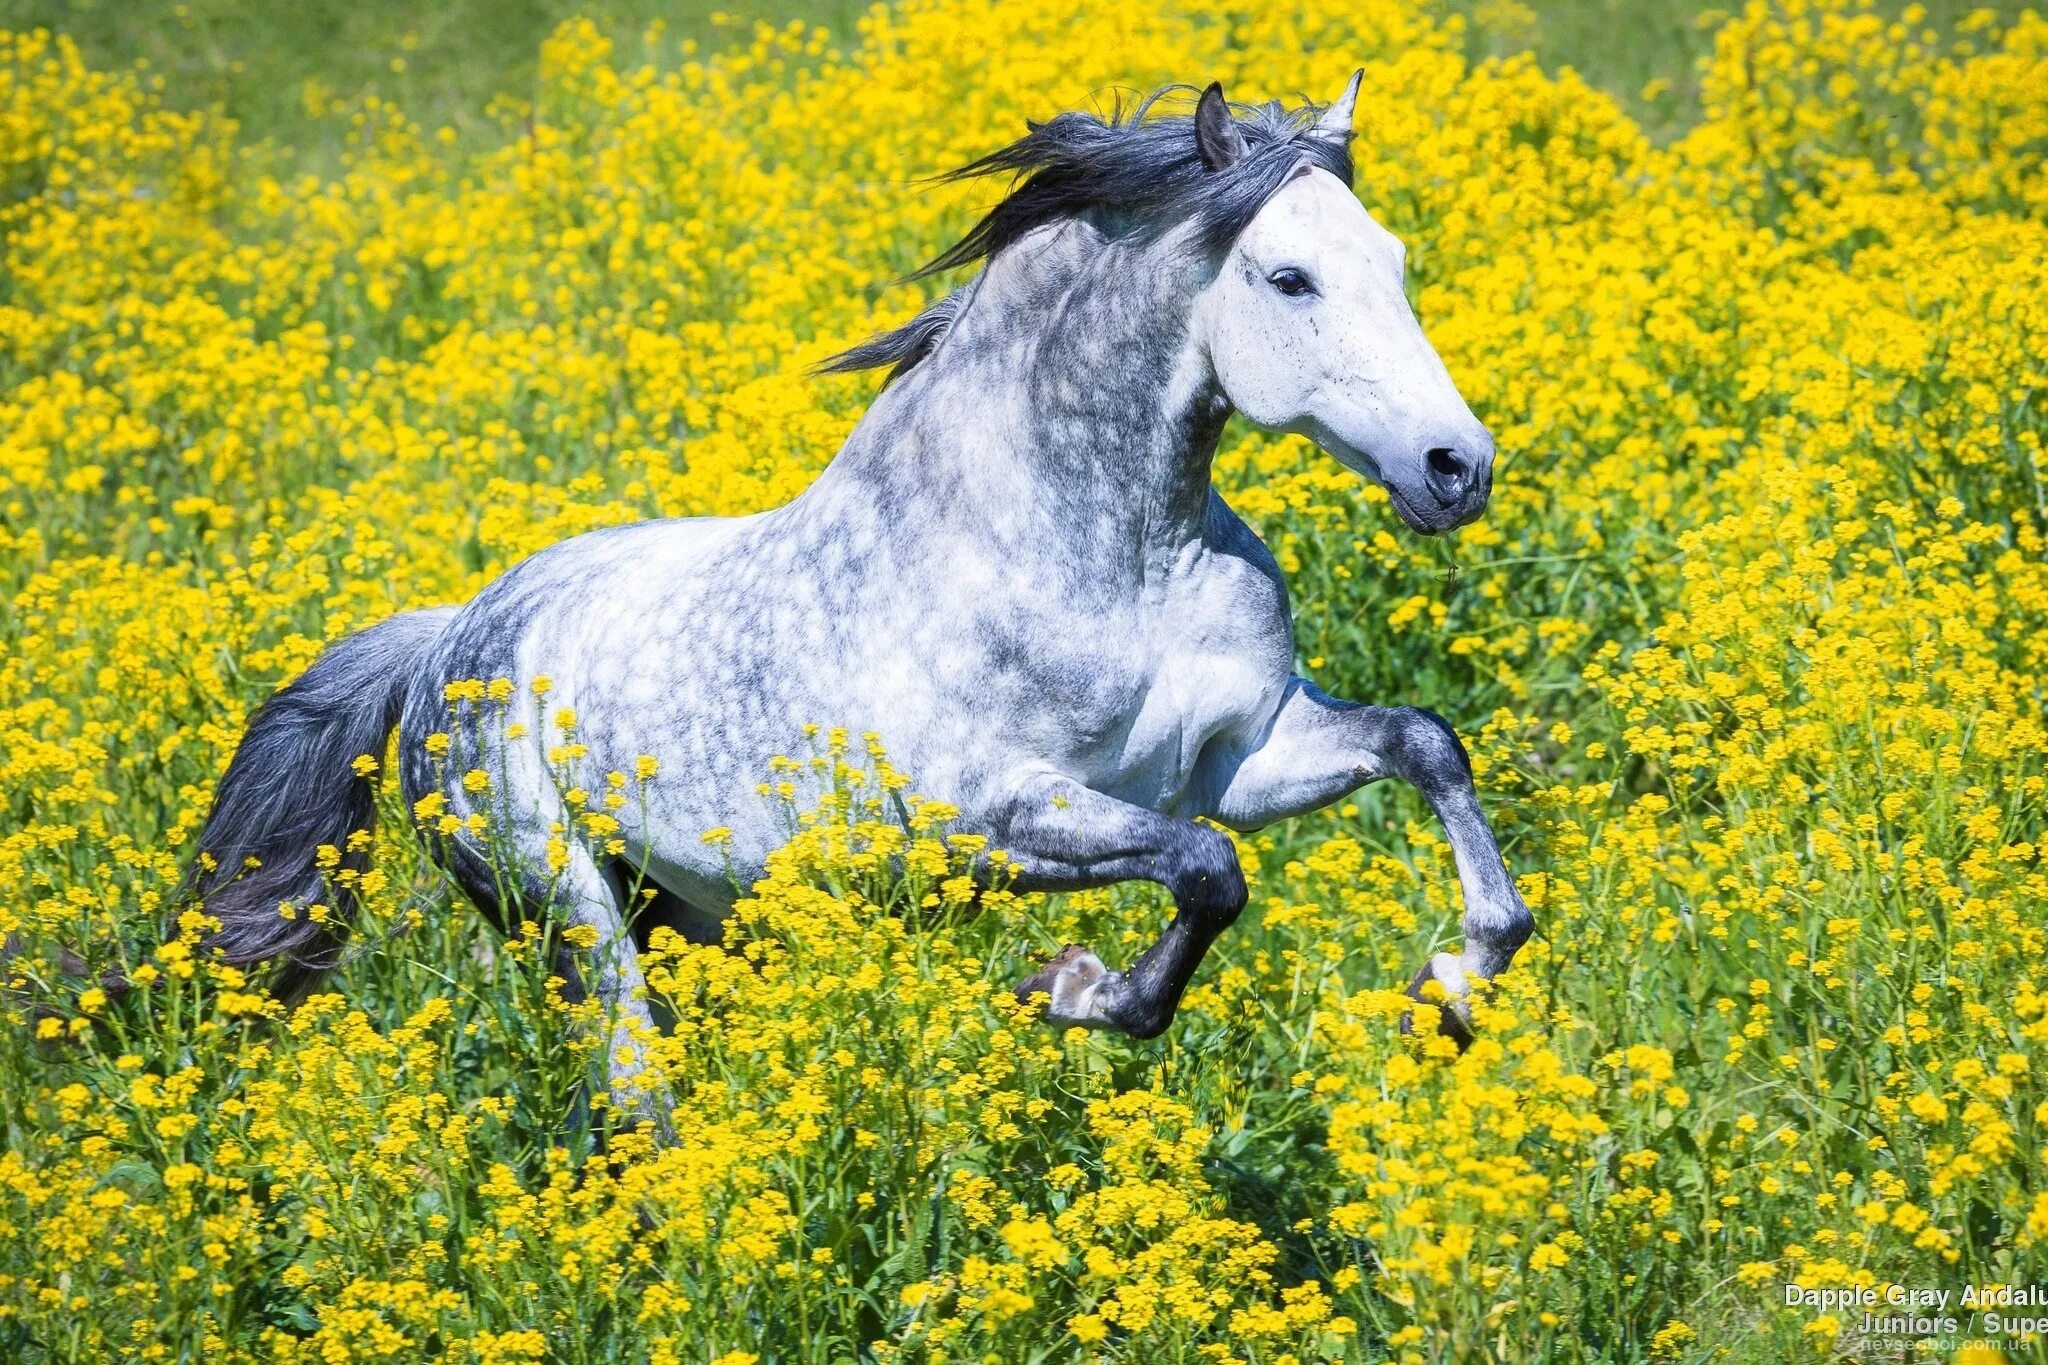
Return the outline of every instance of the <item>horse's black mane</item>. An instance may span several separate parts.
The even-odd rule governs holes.
[[[1317,131],[1318,106],[1231,106],[1246,151],[1225,169],[1212,171],[1202,163],[1191,115],[1155,112],[1162,100],[1194,93],[1188,86],[1169,86],[1141,100],[1128,113],[1120,106],[1105,117],[1071,111],[1029,126],[1025,137],[938,178],[947,182],[1003,174],[1016,176],[1015,187],[961,239],[909,278],[914,279],[987,260],[1039,227],[1091,211],[1106,211],[1144,228],[1193,221],[1204,244],[1218,247],[1237,237],[1303,160],[1329,171],[1350,185],[1352,168],[1347,141]],[[892,382],[930,353],[962,306],[963,292],[955,290],[897,329],[874,337],[828,360],[821,369],[840,373],[890,365]]]

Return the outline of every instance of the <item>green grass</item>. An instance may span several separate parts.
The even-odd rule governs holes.
[[[1697,63],[1711,51],[1714,32],[1727,17],[1742,10],[1744,0],[1730,0],[1726,5],[1702,5],[1673,0],[1448,0],[1448,8],[1468,18],[1470,57],[1501,56],[1533,50],[1547,71],[1573,68],[1592,85],[1616,95],[1648,132],[1660,140],[1669,140],[1697,121]],[[1947,33],[1957,20],[1977,9],[1989,8],[2008,20],[2029,6],[2016,0],[1921,0],[1922,25]],[[1878,0],[1878,12],[1898,16],[1906,7],[1905,0]]]
[[[486,136],[496,127],[485,111],[495,95],[518,97],[531,86],[538,45],[566,17],[588,14],[623,42],[636,42],[651,22],[661,21],[670,39],[714,47],[742,38],[756,21],[806,20],[844,38],[867,7],[866,0],[726,0],[718,6],[648,0],[225,0],[0,0],[0,28],[49,27],[76,38],[92,62],[109,68],[143,61],[163,79],[165,97],[175,107],[220,106],[251,135],[297,151],[314,170],[335,165],[349,124],[333,112],[373,95],[393,101],[424,126]],[[1726,9],[1665,0],[1444,0],[1469,23],[1474,58],[1534,50],[1548,70],[1571,66],[1593,84],[1614,93],[1657,136],[1670,137],[1692,121],[1695,61],[1709,49],[1713,24]],[[1929,22],[1944,24],[1976,7],[1970,0],[1933,0]],[[2008,15],[2022,7],[2014,0],[1991,6]],[[1644,96],[1653,80],[1663,89]]]
[[[332,165],[346,137],[348,121],[331,113],[334,101],[351,108],[368,95],[394,101],[422,126],[487,134],[496,127],[485,111],[495,95],[519,97],[531,89],[539,45],[566,17],[590,16],[622,42],[635,44],[651,22],[661,21],[670,40],[714,47],[745,37],[755,21],[800,18],[827,26],[836,37],[851,33],[865,0],[731,0],[716,6],[654,0],[192,0],[0,0],[0,28],[47,27],[75,38],[93,64],[111,68],[143,61],[162,78],[166,102],[181,109],[219,105],[254,138],[270,138],[307,155],[312,166]]]

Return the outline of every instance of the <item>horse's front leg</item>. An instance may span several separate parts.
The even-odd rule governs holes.
[[[1443,1014],[1443,1029],[1462,1043],[1469,1040],[1464,1013],[1471,980],[1492,978],[1505,969],[1533,930],[1533,919],[1506,870],[1493,833],[1479,805],[1466,752],[1455,732],[1436,713],[1411,707],[1382,708],[1335,699],[1298,677],[1290,681],[1284,702],[1267,731],[1253,742],[1220,750],[1197,777],[1203,808],[1232,829],[1252,829],[1326,805],[1362,786],[1390,775],[1406,781],[1421,791],[1442,824],[1457,864],[1464,908],[1464,952],[1435,954],[1411,982],[1410,994],[1422,999],[1422,987],[1434,978],[1454,1006]]]
[[[1112,1028],[1143,1039],[1163,1033],[1208,946],[1239,916],[1248,895],[1234,846],[1224,832],[1105,796],[1055,773],[1025,776],[989,818],[994,844],[1009,853],[1022,890],[1075,890],[1136,879],[1158,882],[1172,893],[1177,912],[1161,937],[1125,971],[1111,971],[1087,948],[1072,944],[1016,988],[1023,1001],[1041,992],[1050,997],[1045,1013],[1051,1022]]]

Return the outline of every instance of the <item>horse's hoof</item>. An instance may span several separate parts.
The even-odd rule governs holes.
[[[1090,949],[1081,944],[1069,944],[1014,988],[1017,999],[1028,1005],[1037,994],[1048,997],[1042,1016],[1048,1023],[1089,1026],[1107,1023],[1099,998],[1103,987],[1117,979]]]
[[[1438,1012],[1438,1035],[1452,1040],[1461,1054],[1472,1044],[1474,1034],[1446,994],[1438,1000],[1428,1000],[1424,994],[1424,987],[1436,979],[1432,962],[1425,962],[1405,991],[1406,996],[1418,1002],[1436,1005]],[[1414,1014],[1410,1011],[1401,1017],[1399,1028],[1402,1035],[1409,1036],[1415,1032]]]

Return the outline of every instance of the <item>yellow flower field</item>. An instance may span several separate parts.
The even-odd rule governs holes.
[[[1405,0],[1256,5],[903,0],[839,44],[796,24],[712,57],[568,23],[484,149],[366,103],[340,178],[309,177],[216,118],[170,112],[146,75],[91,70],[61,35],[0,33],[0,1120],[0,1359],[275,1361],[1413,1361],[1859,1358],[1858,1312],[1785,1306],[1785,1289],[2048,1282],[2048,454],[2048,20],[1976,18],[1940,34],[1839,0],[1758,2],[1719,29],[1694,131],[1654,146],[1608,96],[1524,59],[1468,64],[1459,25]],[[673,1146],[625,1134],[597,1152],[575,1097],[598,1032],[549,988],[545,928],[501,943],[423,858],[411,811],[390,795],[350,963],[296,1013],[193,950],[204,915],[176,903],[178,872],[246,713],[334,637],[406,607],[463,600],[520,556],[581,530],[650,515],[751,512],[793,496],[835,451],[875,386],[809,368],[947,285],[884,287],[959,235],[994,187],[917,184],[1018,134],[1023,120],[1175,81],[1222,80],[1236,99],[1330,95],[1361,64],[1359,194],[1407,244],[1419,315],[1502,452],[1489,516],[1447,542],[1409,536],[1377,494],[1299,440],[1229,432],[1219,478],[1291,575],[1303,669],[1346,696],[1435,706],[1462,731],[1539,928],[1464,1053],[1399,1033],[1406,976],[1458,923],[1449,852],[1414,793],[1386,788],[1242,841],[1253,900],[1157,1043],[1045,1029],[1009,1002],[1029,961],[1071,939],[1126,957],[1168,910],[1156,887],[965,905],[966,842],[928,805],[909,830],[880,820],[882,790],[916,786],[863,737],[820,733],[813,763],[834,785],[717,948],[663,943],[648,974],[676,1025],[654,1050],[679,1099]]]

